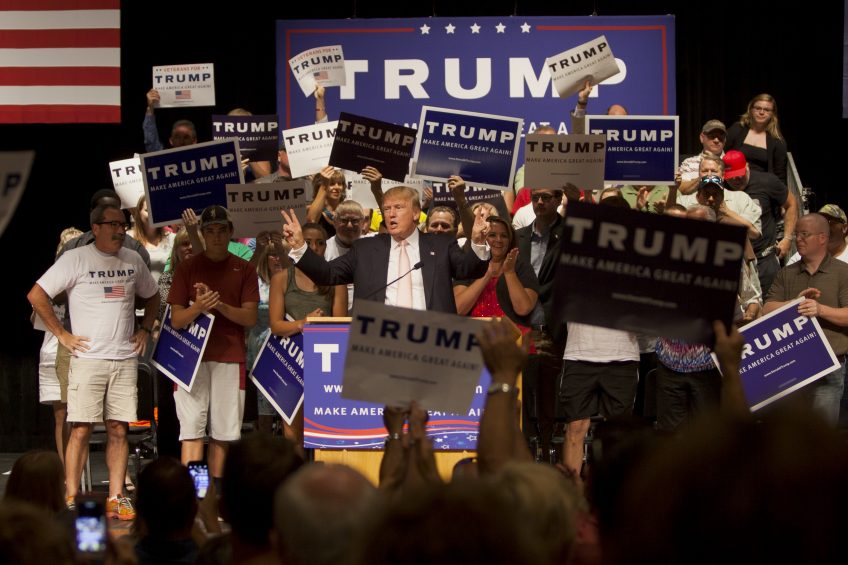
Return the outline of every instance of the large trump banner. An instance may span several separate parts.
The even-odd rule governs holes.
[[[315,113],[315,100],[303,95],[287,61],[299,53],[326,45],[340,45],[344,52],[346,79],[344,87],[327,87],[325,95],[331,121],[342,111],[416,128],[423,105],[523,118],[526,133],[543,124],[551,124],[560,134],[569,132],[568,113],[576,98],[560,99],[545,60],[603,36],[614,53],[619,72],[596,87],[590,96],[589,113],[601,113],[613,103],[624,105],[632,115],[674,115],[676,111],[674,70],[675,16],[669,16],[420,18],[352,20],[282,20],[277,22],[277,101],[283,129],[312,124]],[[583,57],[582,52],[573,56],[575,61]]]

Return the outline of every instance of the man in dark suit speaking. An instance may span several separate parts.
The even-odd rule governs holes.
[[[471,249],[462,251],[452,236],[444,234],[419,233],[416,223],[420,213],[418,193],[415,189],[397,185],[383,195],[383,216],[388,233],[356,240],[350,252],[329,262],[311,251],[304,242],[300,224],[292,212],[281,211],[284,220],[283,233],[292,250],[289,255],[298,268],[318,285],[354,284],[354,299],[365,299],[384,302],[391,305],[417,309],[456,313],[456,308],[451,279],[475,279],[483,276],[487,270],[490,251],[485,241],[488,224],[478,217],[471,234]]]

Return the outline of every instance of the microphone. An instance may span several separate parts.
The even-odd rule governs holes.
[[[379,287],[373,292],[362,298],[362,300],[368,300],[381,291],[385,290],[385,289],[407,276],[414,271],[419,269],[423,266],[423,262],[419,260],[413,267],[403,274],[385,285]]]

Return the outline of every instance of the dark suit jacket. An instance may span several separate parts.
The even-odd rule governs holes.
[[[296,266],[318,285],[354,284],[354,298],[385,302],[388,264],[392,238],[387,233],[375,236],[356,240],[348,253],[328,262],[308,249]],[[427,309],[456,314],[456,308],[451,279],[481,278],[488,269],[488,261],[481,261],[472,250],[464,251],[459,248],[454,237],[444,234],[421,233],[418,238],[422,265],[421,269]]]
[[[766,136],[766,150],[768,158],[768,168],[765,172],[770,172],[774,174],[785,184],[787,184],[787,147],[785,141],[777,139],[768,134]],[[742,123],[736,122],[727,130],[727,138],[725,146],[725,151],[732,150],[740,150],[745,152],[743,147],[745,139],[750,129],[740,124]],[[756,165],[752,166],[756,170]]]
[[[539,301],[545,312],[546,324],[552,327],[556,326],[551,318],[551,309],[554,291],[553,283],[559,256],[560,246],[560,241],[564,228],[564,220],[557,214],[557,219],[551,227],[547,249],[537,276],[539,284]],[[531,238],[533,226],[529,225],[516,231],[516,235],[519,252],[519,257],[524,256],[529,264],[531,256]]]

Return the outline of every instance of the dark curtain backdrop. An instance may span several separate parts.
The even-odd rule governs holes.
[[[0,249],[5,260],[6,314],[0,354],[0,451],[20,450],[50,443],[49,409],[37,406],[36,365],[41,336],[28,325],[29,307],[25,296],[32,284],[51,263],[60,231],[71,224],[86,230],[88,199],[95,190],[111,186],[107,163],[143,150],[141,124],[152,65],[215,62],[218,111],[242,106],[256,113],[275,113],[275,21],[279,19],[456,16],[563,15],[623,15],[676,14],[677,110],[681,118],[682,154],[698,151],[697,134],[702,123],[715,116],[729,125],[743,112],[751,96],[767,91],[777,98],[782,129],[798,166],[803,184],[815,190],[817,206],[829,201],[845,205],[840,159],[844,157],[846,120],[841,119],[842,3],[795,4],[787,10],[767,1],[704,2],[546,1],[428,2],[406,1],[385,12],[375,1],[273,3],[242,0],[222,9],[213,3],[150,0],[146,2],[126,1],[122,8],[122,123],[118,125],[54,125],[0,126],[0,150],[36,149],[37,157],[29,183],[16,214],[0,241]],[[184,117],[196,122],[200,139],[210,139],[209,108],[160,111],[159,124],[163,140],[173,120]]]

